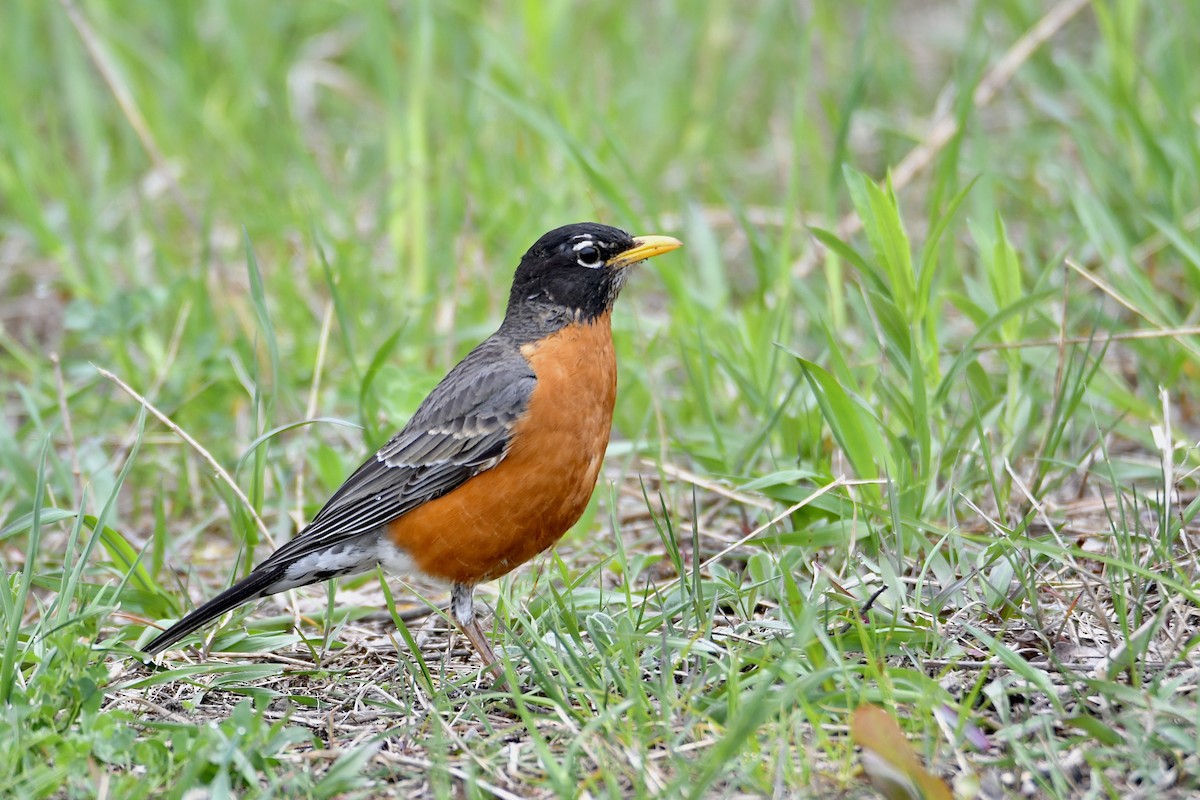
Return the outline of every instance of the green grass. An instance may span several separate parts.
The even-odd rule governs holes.
[[[1119,0],[1086,3],[1011,73],[995,68],[1054,4],[1015,0],[976,4],[438,3],[240,4],[12,0],[0,25],[0,529],[0,797],[278,796],[868,796],[849,716],[861,703],[877,703],[896,718],[923,762],[964,796],[1189,796],[1200,787],[1195,697],[1200,316],[1200,4]],[[492,692],[458,636],[448,652],[442,589],[371,577],[250,606],[202,635],[209,658],[175,654],[156,672],[128,658],[150,631],[250,569],[312,513],[358,462],[406,419],[440,375],[499,322],[511,272],[523,250],[546,229],[585,218],[681,238],[687,245],[636,274],[613,317],[621,386],[606,474],[590,511],[558,547],[486,592],[516,692]],[[913,174],[907,159],[943,116],[951,128]],[[102,368],[143,394],[174,430],[99,372]]]

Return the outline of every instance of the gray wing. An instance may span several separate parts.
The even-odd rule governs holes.
[[[517,349],[489,339],[476,348],[439,383],[417,410],[406,426],[346,480],[305,529],[275,552],[258,569],[284,564],[384,525],[420,505],[454,490],[468,479],[496,465],[506,456],[514,426],[526,409],[537,378]]]

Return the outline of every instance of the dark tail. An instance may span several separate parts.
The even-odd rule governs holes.
[[[181,620],[155,638],[144,648],[144,652],[151,656],[161,652],[228,611],[250,600],[272,594],[270,587],[282,578],[282,570],[268,568],[256,570],[239,582],[184,616]]]

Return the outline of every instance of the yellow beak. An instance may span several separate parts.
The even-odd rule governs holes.
[[[634,237],[634,246],[627,250],[615,256],[606,263],[609,268],[620,269],[628,267],[645,260],[676,249],[682,246],[682,242],[672,237],[656,235]]]

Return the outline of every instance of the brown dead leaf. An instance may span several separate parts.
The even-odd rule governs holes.
[[[883,709],[870,705],[862,705],[854,712],[850,726],[852,737],[863,749],[863,768],[875,788],[889,800],[953,800],[953,794],[944,782],[927,771],[894,719]]]

